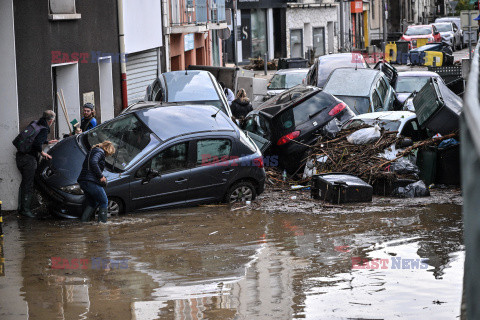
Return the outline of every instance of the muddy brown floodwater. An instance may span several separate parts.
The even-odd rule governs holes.
[[[4,239],[5,275],[0,278],[0,319],[314,319],[455,319],[460,313],[464,256],[461,211],[462,199],[458,190],[433,190],[430,198],[406,200],[376,197],[372,204],[362,205],[333,206],[310,200],[306,192],[268,192],[250,206],[207,206],[134,214],[111,218],[106,225],[54,219],[34,220],[17,219],[16,215],[7,216],[4,223]]]

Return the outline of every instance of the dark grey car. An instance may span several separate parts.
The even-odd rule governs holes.
[[[263,168],[263,159],[259,148],[225,114],[212,106],[171,106],[151,107],[147,104],[145,108],[139,108],[135,111],[117,117],[85,133],[62,140],[48,152],[54,159],[41,162],[37,171],[36,184],[44,199],[50,202],[54,212],[65,217],[79,217],[82,211],[84,196],[76,181],[87,151],[94,145],[105,140],[110,140],[116,145],[117,151],[115,155],[106,159],[106,167],[104,174],[108,180],[107,192],[110,212],[119,213],[142,210],[224,201],[230,202],[252,200],[264,190],[265,172]]]

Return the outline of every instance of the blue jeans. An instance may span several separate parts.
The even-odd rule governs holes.
[[[107,196],[103,187],[93,182],[89,181],[79,181],[79,185],[84,192],[86,198],[86,202],[87,206],[94,208],[99,207],[100,209],[108,207],[108,200]]]

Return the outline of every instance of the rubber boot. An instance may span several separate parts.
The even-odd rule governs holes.
[[[30,207],[32,198],[32,194],[30,193],[26,194],[24,194],[22,198],[22,210],[20,213],[25,216],[31,218],[35,218],[35,215],[30,211]]]
[[[93,213],[94,213],[95,208],[91,207],[92,206],[87,206],[84,210],[82,214],[81,220],[82,222],[86,222],[90,221],[91,218]]]
[[[106,223],[107,222],[108,208],[101,208],[99,209],[98,218],[98,222]]]

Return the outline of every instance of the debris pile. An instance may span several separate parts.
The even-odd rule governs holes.
[[[397,132],[387,131],[381,131],[380,137],[375,142],[364,144],[352,144],[346,139],[354,132],[358,132],[358,128],[348,130],[342,130],[336,138],[329,140],[324,137],[320,137],[316,144],[311,148],[311,153],[307,161],[306,167],[306,171],[311,169],[313,174],[320,173],[336,172],[346,173],[357,176],[370,184],[374,183],[378,180],[392,180],[412,178],[412,174],[416,175],[415,169],[409,170],[408,166],[404,165],[405,161],[397,164],[396,161],[408,155],[416,149],[432,145],[437,145],[442,141],[456,136],[456,134],[452,134],[438,138],[432,138],[418,142],[405,149],[400,151],[393,159],[389,160],[380,155],[388,151],[392,151],[392,146],[397,145],[403,141],[403,138],[397,136]],[[403,169],[399,171],[399,166]]]

